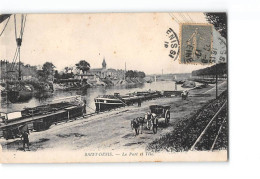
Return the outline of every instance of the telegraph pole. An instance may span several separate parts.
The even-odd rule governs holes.
[[[0,80],[2,83],[2,59],[0,65],[1,65],[0,68]]]
[[[126,80],[126,61],[125,63],[125,71],[124,76],[124,80]]]
[[[217,62],[215,66],[216,80],[216,100],[218,96],[218,75],[217,64]]]

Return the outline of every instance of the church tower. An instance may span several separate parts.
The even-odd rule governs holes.
[[[106,63],[105,58],[103,58],[102,67],[102,69],[106,69]]]

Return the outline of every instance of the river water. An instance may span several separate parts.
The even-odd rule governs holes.
[[[82,91],[78,90],[72,91],[54,91],[54,93],[42,93],[35,96],[30,100],[28,102],[22,103],[16,103],[14,104],[10,103],[6,104],[6,98],[4,97],[0,97],[1,104],[1,108],[0,111],[10,112],[11,111],[21,111],[23,108],[28,107],[37,107],[35,106],[46,104],[54,100],[61,98],[73,96],[77,95],[81,95],[84,96],[87,102],[87,108],[88,114],[90,111],[90,113],[95,111],[95,107],[94,98],[95,98],[99,95],[119,93],[122,95],[129,93],[140,91],[146,91],[150,89],[153,90],[163,91],[170,90],[174,90],[175,88],[175,82],[173,81],[158,81],[158,82],[139,84],[130,85],[126,86],[112,86],[106,87],[102,86],[93,88],[89,88],[86,90]],[[182,85],[177,85],[177,90],[180,90],[184,89],[180,86]]]

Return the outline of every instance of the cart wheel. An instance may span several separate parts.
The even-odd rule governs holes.
[[[152,126],[153,133],[156,134],[157,133],[158,123],[158,119],[154,119],[154,122]]]
[[[168,124],[170,120],[170,112],[167,110],[165,114],[165,124]]]
[[[156,134],[157,132],[157,125],[153,125],[152,130],[153,128],[153,133]]]

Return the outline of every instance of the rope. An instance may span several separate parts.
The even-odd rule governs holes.
[[[21,33],[20,31],[21,39],[23,37],[24,29],[25,28],[26,20],[27,15],[23,15],[22,23],[20,24],[22,24],[21,27]]]
[[[26,22],[26,19],[27,15],[23,15],[22,13],[21,18],[21,25],[19,37],[20,38],[22,39],[23,35]],[[15,37],[17,40],[17,26],[16,19],[16,15],[14,15],[14,19],[15,31]]]
[[[0,32],[0,37],[2,35],[5,30],[6,27],[10,19],[10,17],[9,17],[1,33]]]
[[[20,35],[19,35],[22,40],[23,35],[26,22],[26,19],[27,15],[23,15],[22,13],[21,18],[21,24]],[[18,51],[18,43],[17,45],[14,57],[12,61],[11,68],[10,66],[10,71],[12,71],[13,70],[16,63],[16,61],[19,54],[19,59],[20,57],[20,51]],[[17,40],[17,29],[16,20],[16,16],[14,13],[14,17],[15,31],[15,37]]]
[[[20,38],[22,38],[22,33],[23,27],[24,15],[22,13],[21,18],[21,23],[20,34]]]
[[[128,105],[121,99],[116,96],[115,97],[121,101],[126,107]]]
[[[16,24],[16,14],[14,14],[14,19],[15,31],[15,39],[17,39],[17,35]]]
[[[26,23],[27,15],[27,13],[25,16],[23,28],[22,35],[23,36]]]
[[[9,70],[6,71],[7,74],[8,75],[7,71],[8,73],[8,71],[12,71],[15,65],[15,63],[18,55],[17,51],[18,53],[18,48],[16,48],[15,54],[13,58],[12,63],[9,69]]]
[[[10,69],[10,71],[12,71],[14,67],[18,54],[17,51],[18,53],[18,48],[17,46],[15,53],[15,55],[14,55]]]
[[[87,105],[86,106],[94,111],[97,111]]]

